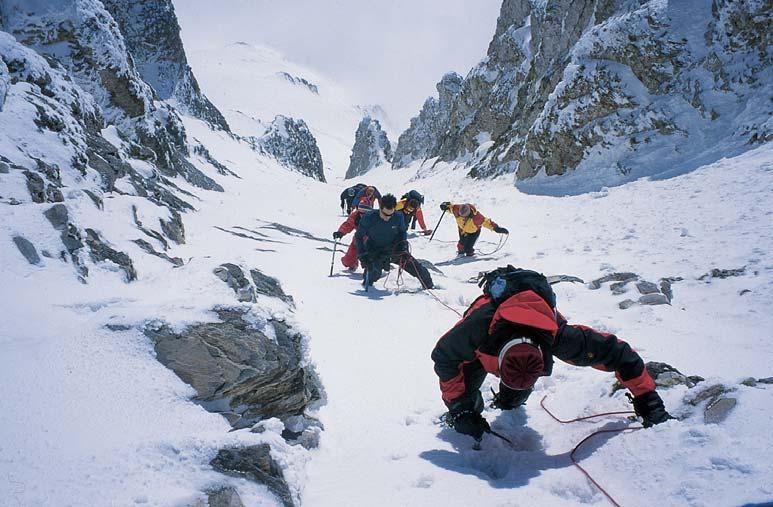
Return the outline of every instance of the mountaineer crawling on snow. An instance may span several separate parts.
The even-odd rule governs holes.
[[[362,217],[366,214],[373,212],[373,208],[366,204],[361,204],[350,213],[348,217],[333,234],[333,239],[340,239],[350,232],[356,230]],[[341,263],[350,271],[355,271],[358,266],[358,258],[356,241],[352,241],[349,246],[346,253],[341,259]]]
[[[359,191],[368,186],[366,184],[360,183],[348,188],[343,190],[340,196],[340,205],[341,209],[347,213],[348,216],[354,210],[353,202]]]
[[[424,223],[424,219],[421,207],[424,203],[425,198],[421,193],[416,190],[411,190],[403,195],[398,203],[398,208],[400,202],[409,202],[413,199],[419,203],[415,207],[416,211],[412,216],[410,222],[410,229],[415,230],[418,219],[425,235],[427,234],[427,229]]]
[[[424,288],[429,289],[435,287],[427,269],[412,257],[408,249],[408,243],[406,239],[406,226],[403,213],[395,213],[396,199],[392,194],[387,194],[380,199],[380,207],[378,212],[369,213],[361,218],[355,237],[356,246],[359,258],[365,271],[363,283],[366,289],[380,278],[384,270],[388,271],[391,267],[390,263],[395,263],[411,275],[418,278]]]
[[[406,223],[413,222],[413,227],[414,229],[417,219],[422,230],[422,234],[427,235],[431,234],[431,231],[427,229],[421,208],[421,202],[415,198],[404,198],[397,202],[396,211],[402,213],[404,216]]]
[[[450,202],[444,202],[440,204],[440,209],[444,211],[450,211],[454,216],[457,222],[459,237],[459,241],[457,245],[457,255],[474,256],[474,247],[483,226],[499,234],[510,234],[506,228],[498,226],[495,222],[485,216],[476,209],[474,205],[466,203],[464,204],[453,204]]]
[[[555,309],[555,295],[546,278],[538,272],[508,266],[487,273],[480,280],[483,292],[465,312],[463,318],[438,341],[431,355],[440,383],[442,398],[449,410],[444,422],[459,432],[480,440],[483,434],[492,430],[481,413],[484,405],[480,389],[488,372],[500,378],[499,392],[495,394],[491,407],[505,410],[514,409],[525,403],[539,377],[551,375],[554,356],[575,366],[588,366],[605,371],[614,371],[617,378],[632,394],[635,413],[643,419],[643,426],[648,427],[671,419],[640,356],[626,343],[614,335],[600,332],[586,326],[572,325]]]

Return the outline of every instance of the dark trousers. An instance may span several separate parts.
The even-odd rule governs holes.
[[[404,271],[417,278],[425,289],[430,289],[434,287],[434,283],[428,270],[407,251],[399,251],[395,252],[380,252],[375,254],[371,254],[367,264],[364,268],[366,272],[366,284],[371,285],[383,276],[383,272],[391,270],[391,263],[398,264]]]
[[[474,246],[481,232],[481,229],[479,229],[474,233],[463,233],[461,229],[459,229],[459,241],[457,245],[457,249],[458,253],[464,253],[469,256],[474,255]]]

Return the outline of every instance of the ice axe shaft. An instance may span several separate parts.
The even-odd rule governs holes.
[[[503,440],[512,446],[514,445],[512,441],[506,437],[492,430],[488,430],[488,434],[489,433]]]
[[[429,239],[430,242],[434,237],[435,234],[447,211],[447,209],[442,211],[444,212],[442,213],[440,218]]]
[[[333,250],[331,263],[329,276],[333,277],[333,273],[335,256],[337,250],[338,238],[336,238],[334,244],[334,248]]]

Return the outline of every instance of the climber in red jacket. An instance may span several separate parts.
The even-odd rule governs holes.
[[[626,343],[611,334],[600,332],[586,326],[572,325],[555,309],[555,296],[549,283],[541,273],[507,266],[488,273],[481,281],[484,291],[465,312],[463,318],[439,340],[432,353],[435,371],[439,378],[442,398],[449,410],[444,421],[459,432],[480,440],[483,434],[490,431],[489,423],[482,417],[483,403],[480,388],[487,374],[491,373],[500,378],[499,392],[493,397],[492,408],[514,409],[525,403],[539,377],[551,375],[554,356],[573,365],[588,366],[605,371],[613,371],[618,379],[632,394],[635,413],[641,417],[645,428],[671,419],[640,356]]]
[[[333,239],[339,239],[356,229],[362,216],[373,211],[373,207],[365,203],[360,203],[349,215],[347,218],[333,234]],[[346,253],[341,259],[342,264],[350,271],[355,271],[359,264],[357,250],[356,241],[352,241],[350,244]]]

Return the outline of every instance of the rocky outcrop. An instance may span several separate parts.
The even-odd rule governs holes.
[[[439,96],[438,100],[433,97],[427,98],[418,116],[411,119],[409,128],[400,135],[392,162],[393,168],[397,169],[406,166],[416,160],[423,160],[436,156],[447,130],[453,104],[460,91],[463,78],[454,72],[450,72],[443,76],[442,80],[436,86]]]
[[[280,115],[274,119],[263,136],[258,139],[251,139],[254,148],[273,157],[283,165],[298,172],[321,182],[325,182],[322,158],[316,140],[303,120],[296,120]]]
[[[163,100],[175,99],[177,106],[186,112],[209,123],[216,128],[229,131],[228,123],[218,109],[203,95],[188,63],[180,36],[180,30],[171,0],[102,0],[105,7],[116,22],[142,79],[153,88],[158,99]]]
[[[184,381],[197,391],[197,400],[208,409],[226,415],[233,426],[241,428],[250,426],[261,419],[302,414],[308,405],[321,397],[318,381],[313,371],[303,362],[302,335],[277,318],[251,318],[243,308],[219,308],[217,312],[221,322],[197,324],[179,333],[162,323],[150,325],[144,331],[153,340],[158,360],[171,369]]]
[[[282,470],[270,455],[270,448],[267,443],[243,448],[231,449],[221,449],[211,463],[212,467],[219,472],[238,477],[242,477],[266,485],[279,499],[285,507],[293,507],[295,503],[291,493],[284,479]]]
[[[386,134],[382,129],[379,121],[366,116],[361,121],[355,135],[355,141],[350,158],[350,163],[345,175],[345,179],[353,178],[364,174],[379,165],[392,161],[392,148]]]
[[[644,176],[668,177],[749,148],[773,137],[772,107],[768,99],[773,93],[773,58],[770,53],[769,2],[757,0],[699,2],[598,0],[505,0],[485,59],[468,73],[452,106],[447,132],[438,146],[423,157],[464,163],[473,177],[487,177],[513,172],[522,189],[547,192],[569,180],[544,177],[571,174],[572,189],[564,183],[565,192],[582,192]]]

